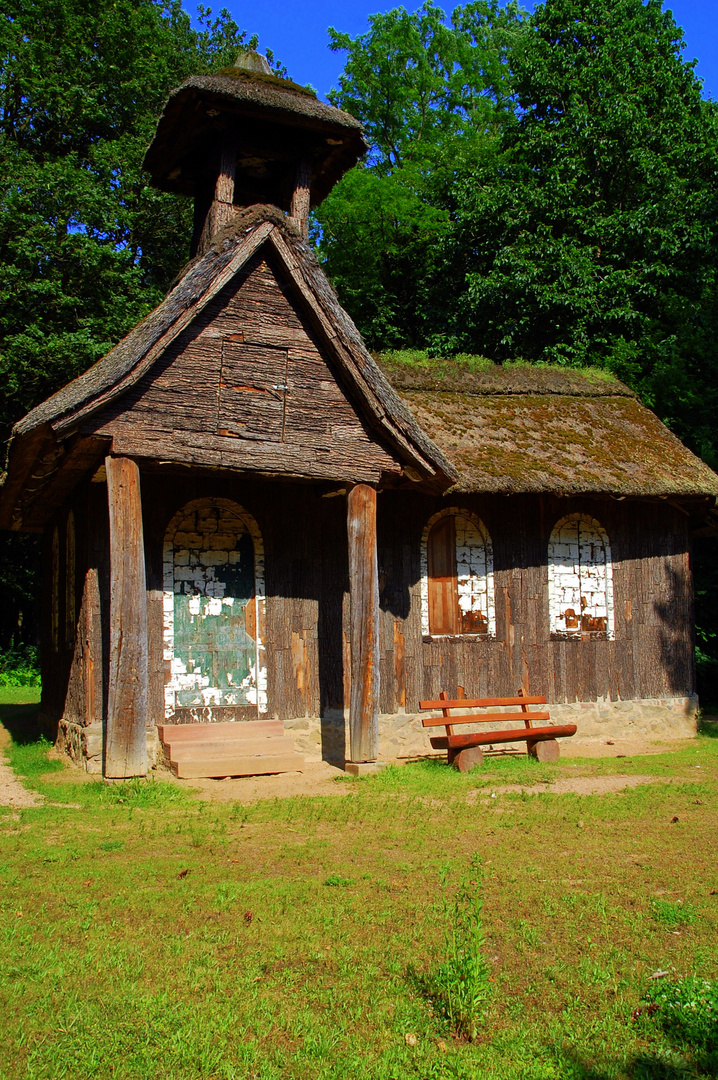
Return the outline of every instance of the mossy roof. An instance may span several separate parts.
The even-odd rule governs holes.
[[[379,356],[379,363],[423,430],[441,450],[461,475],[453,490],[465,492],[595,494],[641,497],[718,496],[718,476],[683,444],[633,392],[619,381],[595,372],[520,365],[492,366],[476,371],[446,361],[416,368]]]

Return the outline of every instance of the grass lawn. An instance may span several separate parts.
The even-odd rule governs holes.
[[[26,730],[33,709],[16,699],[0,708],[0,717],[16,736],[7,754],[27,784],[46,795],[45,806],[18,811],[0,807],[0,1078],[19,1078],[238,1078],[510,1080],[684,1078],[718,1075],[715,1012],[704,1040],[668,1025],[666,1009],[631,1016],[652,989],[670,987],[678,976],[718,980],[718,739],[702,736],[675,754],[539,765],[524,759],[493,760],[466,777],[437,762],[404,766],[367,779],[337,781],[345,796],[261,801],[248,805],[201,801],[187,788],[173,782],[83,783]],[[483,918],[491,991],[477,1041],[457,1039],[424,988],[444,949],[441,872],[450,895],[478,852],[483,862]],[[661,781],[606,795],[528,794],[519,789],[536,781],[608,773],[654,775]],[[495,794],[505,784],[519,784],[517,791]]]

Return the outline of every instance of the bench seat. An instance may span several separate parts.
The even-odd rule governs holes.
[[[576,725],[553,725],[539,728],[516,728],[483,732],[475,732],[449,735],[429,738],[433,749],[461,749],[472,746],[511,742],[517,740],[543,741],[572,736],[576,731]]]
[[[550,713],[545,710],[530,712],[528,705],[546,705],[546,698],[524,695],[521,690],[515,698],[466,699],[460,689],[458,698],[451,700],[443,690],[438,701],[420,701],[420,710],[441,710],[442,716],[422,716],[423,727],[445,727],[446,735],[430,737],[430,744],[435,749],[446,749],[449,763],[453,763],[460,771],[466,772],[483,761],[483,746],[521,741],[526,741],[528,754],[542,761],[556,761],[559,757],[558,738],[569,737],[576,733],[576,724],[533,726],[537,722],[550,720]],[[453,727],[460,724],[509,723],[520,722],[522,726],[487,731],[455,732]],[[508,708],[519,705],[521,712],[491,712],[454,714],[456,710],[498,708]]]

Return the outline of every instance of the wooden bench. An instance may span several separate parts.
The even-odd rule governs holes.
[[[504,698],[466,699],[460,688],[458,699],[450,700],[446,692],[442,690],[439,701],[420,701],[420,710],[442,710],[442,717],[428,716],[421,718],[424,728],[445,726],[446,735],[430,738],[433,749],[446,749],[449,763],[455,765],[460,772],[466,772],[483,762],[482,746],[526,740],[528,754],[543,762],[557,762],[560,753],[557,738],[573,736],[577,729],[574,724],[535,726],[551,719],[548,711],[529,712],[529,705],[546,705],[546,697],[524,695],[521,690],[517,697]],[[458,724],[511,723],[521,721],[523,726],[498,730],[457,733],[453,729]],[[519,706],[520,712],[490,712],[479,714],[453,715],[453,710],[462,709],[495,708]]]

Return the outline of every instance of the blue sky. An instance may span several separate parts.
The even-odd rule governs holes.
[[[216,10],[225,5],[241,27],[259,35],[261,49],[272,48],[277,58],[285,64],[291,78],[300,83],[311,83],[323,98],[337,81],[343,66],[343,54],[332,54],[328,48],[327,27],[332,26],[355,37],[366,30],[368,15],[380,11],[386,11],[401,4],[376,0],[262,0],[254,5],[240,3],[236,0],[219,0],[213,6]],[[686,42],[685,58],[698,60],[697,74],[704,80],[704,95],[718,99],[718,0],[666,0],[663,7],[672,10],[677,22],[683,29]],[[406,0],[403,6],[414,11],[420,4]],[[535,5],[527,0],[523,0],[523,6],[531,10]],[[451,11],[457,4],[443,4],[445,10]]]

